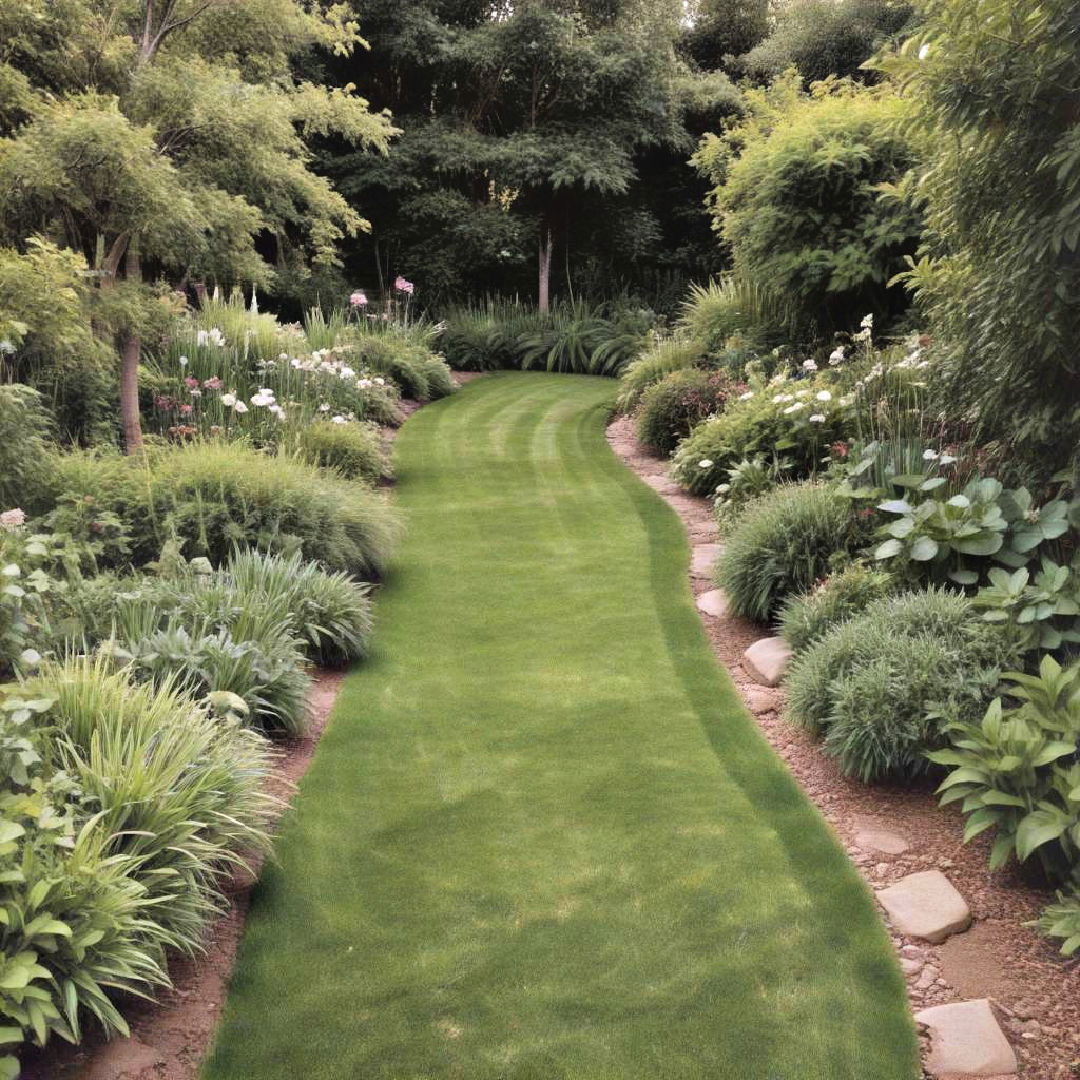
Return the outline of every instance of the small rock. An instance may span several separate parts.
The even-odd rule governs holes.
[[[924,965],[923,961],[905,958],[900,958],[900,964],[901,968],[905,975],[909,977],[916,975],[923,969]]]
[[[939,970],[932,965],[927,964],[924,968],[917,984],[919,989],[927,990],[935,983],[939,975]]]
[[[723,590],[716,589],[700,594],[696,599],[696,605],[699,611],[717,618],[721,618],[727,614],[727,598]]]
[[[766,687],[776,687],[782,679],[792,655],[792,651],[782,637],[769,637],[760,639],[747,648],[743,656],[743,666],[747,673],[757,682]]]
[[[755,687],[747,687],[742,693],[750,711],[754,714],[759,716],[776,710],[778,706],[778,701],[776,695],[763,688]],[[784,744],[781,749],[788,750],[790,745]]]
[[[915,1015],[916,1022],[929,1029],[931,1049],[925,1064],[930,1076],[971,1077],[993,1077],[1016,1074],[1019,1068],[1016,1055],[998,1024],[988,1001],[980,1000],[945,1004],[922,1010]]]
[[[859,847],[872,850],[891,855],[899,855],[909,850],[911,845],[904,837],[883,827],[875,822],[868,820],[857,822],[855,841]]]
[[[904,945],[900,950],[901,956],[910,959],[925,960],[926,956],[926,950],[917,946],[911,945]]]
[[[723,550],[723,545],[718,543],[698,544],[692,549],[691,570],[691,575],[696,577],[707,578],[712,576],[714,564]]]
[[[876,896],[896,929],[901,933],[938,944],[953,934],[966,929],[971,923],[970,909],[958,891],[939,870],[930,870],[907,875],[895,884],[879,891]]]

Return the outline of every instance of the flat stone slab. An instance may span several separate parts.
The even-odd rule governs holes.
[[[856,830],[854,838],[855,845],[861,849],[892,855],[903,854],[911,848],[910,842],[899,834],[893,831],[873,817],[857,817],[854,822]]]
[[[769,637],[760,639],[746,649],[743,656],[743,667],[753,680],[766,687],[775,687],[780,683],[792,656],[792,651],[782,637]]]
[[[904,935],[923,939],[936,944],[941,943],[952,934],[965,930],[971,924],[971,914],[967,902],[940,870],[930,870],[907,875],[895,884],[877,892],[877,899],[888,915],[895,929]]]
[[[915,1013],[915,1021],[928,1029],[932,1048],[924,1065],[931,1076],[956,1078],[975,1077],[996,1077],[1014,1075],[1019,1071],[1016,1055],[997,1022],[988,1000],[981,999],[935,1006]]]
[[[696,605],[699,611],[711,616],[719,618],[727,615],[727,598],[723,590],[717,589],[699,595],[696,599]]]
[[[723,545],[719,543],[708,543],[695,545],[692,551],[691,568],[691,576],[708,578],[712,576],[714,565],[717,559],[723,550]]]

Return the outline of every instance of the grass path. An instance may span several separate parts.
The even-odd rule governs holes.
[[[675,514],[612,455],[602,434],[615,385],[608,380],[541,374],[501,374],[480,380],[410,418],[396,445],[400,500],[411,525],[395,571],[379,602],[379,656],[350,675],[278,846],[280,858],[257,890],[217,1045],[202,1075],[212,1080],[908,1080],[915,1074],[915,1042],[902,981],[871,899],[822,821],[765,743],[709,649],[686,582],[687,542]]]

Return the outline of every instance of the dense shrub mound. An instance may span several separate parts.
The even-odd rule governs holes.
[[[820,582],[809,592],[787,598],[780,612],[779,619],[782,635],[795,652],[801,652],[839,622],[862,611],[873,601],[888,595],[896,588],[895,578],[887,572],[872,570],[860,564],[854,564]]]
[[[728,596],[733,613],[762,621],[772,618],[787,596],[804,592],[827,575],[835,557],[856,545],[858,533],[849,505],[824,485],[810,484],[782,485],[748,506],[732,530],[716,567],[716,580]]]
[[[0,513],[23,506],[46,477],[45,467],[50,423],[39,393],[26,385],[0,385]]]
[[[629,413],[637,407],[645,390],[674,372],[691,368],[703,360],[703,351],[698,342],[690,338],[674,337],[662,339],[625,367],[620,378],[620,390],[617,403],[620,410]]]
[[[393,476],[389,455],[377,425],[366,423],[337,424],[327,420],[306,425],[300,433],[298,439],[301,455],[310,463],[335,470],[346,477],[374,483]]]
[[[824,752],[837,759],[843,772],[867,781],[889,774],[916,774],[928,766],[923,752],[941,743],[941,725],[928,717],[933,709],[950,717],[980,715],[998,683],[1000,669],[1016,659],[999,630],[980,620],[968,600],[960,594],[933,589],[875,600],[863,612],[840,623],[796,657],[787,680],[787,717],[792,723],[824,734]]]
[[[731,396],[745,388],[735,383],[724,373],[690,369],[672,373],[645,391],[636,415],[636,430],[639,440],[660,454],[670,454],[681,440],[702,420],[722,410]]]
[[[117,515],[129,536],[131,562],[140,566],[155,560],[167,540],[182,539],[186,556],[204,555],[220,566],[238,545],[279,552],[297,551],[326,567],[364,577],[376,576],[385,564],[399,531],[397,516],[381,494],[358,482],[346,480],[286,455],[268,455],[233,444],[201,443],[177,449],[156,451],[141,459],[74,454],[56,458],[52,463],[51,488],[54,498],[66,494],[90,500],[101,510]],[[121,564],[127,556],[114,555],[113,565]]]

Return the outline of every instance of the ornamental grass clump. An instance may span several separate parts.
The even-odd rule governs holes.
[[[351,423],[339,424],[327,421],[308,424],[298,433],[297,442],[300,456],[309,463],[334,470],[349,479],[359,479],[373,484],[392,477],[390,457],[379,429],[375,424]]]
[[[334,571],[343,571],[359,577],[374,578],[382,571],[399,534],[398,516],[383,495],[364,484],[345,479],[285,454],[267,454],[238,445],[211,442],[149,452],[144,458],[121,458],[78,453],[56,457],[51,463],[53,499],[65,494],[93,498],[130,529],[130,564],[140,567],[154,561],[169,540],[183,541],[186,556],[206,556],[215,565],[222,565],[237,547],[287,553],[296,551]]]
[[[746,387],[733,382],[725,373],[689,369],[673,373],[647,388],[642,395],[635,419],[637,438],[644,444],[660,454],[669,455],[681,440],[702,420],[721,411],[733,394],[744,392]]]
[[[979,715],[998,684],[1001,670],[1014,661],[1015,653],[1006,636],[980,620],[965,596],[941,588],[874,600],[860,613],[840,622],[796,656],[786,680],[788,722],[824,735],[823,752],[837,759],[843,772],[867,781],[889,775],[909,776],[926,769],[925,751],[941,744],[943,723],[932,716],[968,717]]]
[[[838,623],[861,612],[873,601],[890,594],[896,587],[895,578],[887,572],[871,570],[863,564],[855,563],[817,583],[809,592],[787,598],[779,614],[780,633],[796,653],[801,652]]]
[[[715,571],[716,582],[726,593],[733,613],[765,622],[773,617],[788,596],[805,592],[828,573],[836,559],[859,545],[860,531],[848,505],[823,484],[782,485],[747,507],[728,537]]]
[[[684,337],[668,337],[659,340],[625,367],[620,377],[620,389],[617,401],[618,410],[625,413],[632,413],[648,388],[674,372],[692,368],[704,360],[704,349],[696,339]]]

